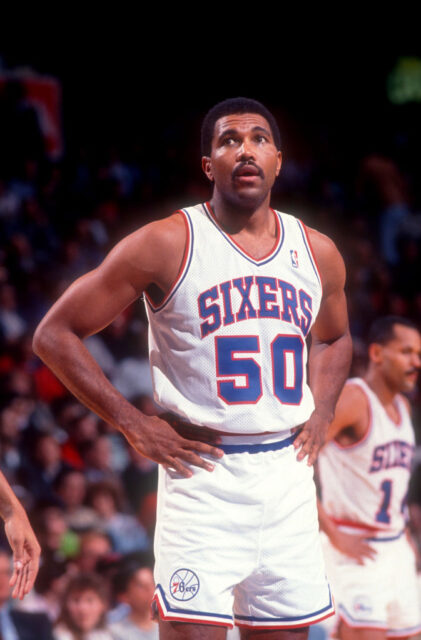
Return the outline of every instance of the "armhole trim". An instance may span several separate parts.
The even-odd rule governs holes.
[[[185,209],[174,212],[181,214],[185,224],[187,233],[186,241],[183,258],[179,271],[175,280],[163,300],[159,305],[155,305],[146,291],[144,293],[145,298],[151,311],[155,313],[162,310],[172,298],[182,283],[187,273],[191,263],[193,252],[194,237],[192,224],[190,216]]]
[[[321,297],[323,297],[323,284],[318,265],[312,245],[309,238],[308,231],[306,225],[302,221],[297,218],[297,222],[301,232],[303,239],[304,244],[306,248],[311,264],[321,287]]]
[[[369,422],[368,427],[364,435],[354,443],[347,445],[343,445],[338,442],[335,438],[331,441],[335,446],[341,450],[345,451],[349,450],[354,449],[359,446],[366,442],[372,430],[373,420],[373,414],[369,395],[363,387],[363,386],[356,382],[348,382],[347,385],[353,385],[359,388],[364,394],[367,399],[369,414]]]

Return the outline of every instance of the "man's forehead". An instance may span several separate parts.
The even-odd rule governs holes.
[[[228,129],[235,129],[239,130],[248,129],[252,129],[255,127],[260,127],[265,129],[271,133],[271,128],[267,120],[262,115],[255,113],[241,113],[239,114],[232,114],[223,116],[216,121],[214,129],[214,137],[218,137],[224,131]]]
[[[403,325],[395,324],[393,328],[393,337],[391,341],[397,343],[406,344],[417,347],[420,349],[421,345],[421,335],[417,329],[409,327]]]

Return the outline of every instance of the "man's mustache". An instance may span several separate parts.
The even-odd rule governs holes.
[[[256,176],[257,175],[262,179],[264,179],[264,173],[262,169],[257,165],[254,162],[249,161],[243,162],[242,162],[234,169],[232,173],[232,177],[233,179],[237,177],[239,173],[247,167],[253,166],[256,170],[257,172]]]

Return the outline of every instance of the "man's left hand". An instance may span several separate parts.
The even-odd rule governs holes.
[[[13,509],[12,515],[5,519],[5,531],[10,545],[13,552],[13,572],[10,582],[10,586],[14,587],[12,593],[12,597],[22,599],[32,589],[38,572],[40,555],[41,549],[25,512],[20,505]]]
[[[296,438],[293,444],[295,448],[298,451],[297,458],[298,462],[302,460],[308,455],[307,465],[309,466],[313,465],[321,448],[324,444],[330,420],[320,416],[315,412],[313,413],[303,427],[295,427],[292,432],[300,430],[299,434]]]

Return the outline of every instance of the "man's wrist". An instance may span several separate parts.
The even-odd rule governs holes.
[[[327,407],[316,407],[313,413],[313,416],[326,423],[329,424],[333,421],[334,417],[334,410],[326,408]]]
[[[2,501],[0,507],[0,514],[5,523],[11,519],[15,516],[25,514],[25,512],[22,506],[18,500],[14,497],[10,498],[12,499],[6,501]]]

